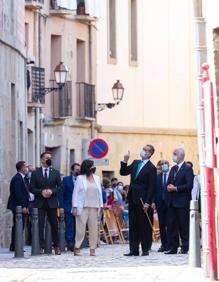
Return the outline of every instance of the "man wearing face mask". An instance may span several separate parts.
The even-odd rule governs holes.
[[[166,184],[168,179],[169,173],[169,162],[166,160],[162,160],[160,161],[161,173],[157,175],[157,183],[155,197],[155,205],[157,210],[159,223],[160,230],[161,244],[160,249],[159,247],[158,252],[163,252],[168,250],[168,236],[167,232],[168,208],[168,198],[169,194],[167,190]]]
[[[25,219],[25,215],[29,213],[28,209],[29,191],[27,185],[24,178],[28,171],[27,165],[26,165],[25,161],[20,161],[16,163],[16,168],[17,172],[13,177],[10,183],[10,195],[8,200],[7,209],[11,210],[13,214],[13,225],[11,233],[11,238],[10,251],[14,251],[15,249],[15,228],[16,222],[15,218],[16,214],[16,206],[21,206],[23,215],[22,217],[23,225],[23,229],[24,227]]]
[[[43,249],[45,248],[44,235],[45,216],[46,214],[51,225],[52,233],[52,239],[54,244],[55,250],[55,255],[60,255],[61,253],[59,246],[58,227],[57,210],[58,206],[58,192],[62,187],[61,179],[59,171],[58,171],[51,167],[52,163],[51,158],[51,153],[46,151],[47,152],[42,153],[40,157],[41,161],[41,167],[37,168],[34,172],[32,172],[30,184],[30,190],[35,196],[34,207],[38,208],[39,216],[39,229],[41,253],[43,253]]]
[[[169,194],[168,201],[168,216],[169,250],[164,254],[176,254],[178,247],[178,238],[179,234],[182,242],[181,251],[182,254],[187,254],[189,247],[189,209],[191,197],[191,193],[193,185],[193,171],[191,167],[186,164],[184,160],[185,156],[185,152],[183,148],[176,148],[173,153],[173,161],[177,164],[171,168],[167,183],[167,190]]]
[[[71,175],[63,178],[63,191],[60,191],[59,196],[59,203],[60,211],[65,213],[65,238],[67,243],[68,249],[69,250],[73,252],[74,251],[75,239],[75,217],[71,214],[72,208],[72,197],[75,183],[77,178],[80,173],[80,164],[76,163],[73,163],[71,167]]]
[[[121,186],[120,182],[121,183],[120,181],[119,183],[117,178],[112,178],[111,181],[112,189],[113,187],[114,196],[117,200],[120,205],[122,204],[122,195],[119,189],[119,186]]]
[[[129,209],[129,242],[130,252],[125,256],[139,256],[139,245],[141,242],[142,251],[142,255],[145,256],[149,255],[149,250],[151,245],[152,231],[145,212],[150,213],[150,207],[154,194],[156,187],[156,177],[157,175],[156,168],[150,160],[151,157],[154,153],[154,147],[151,145],[146,145],[140,153],[141,160],[134,160],[131,165],[127,164],[130,157],[130,152],[124,156],[124,160],[121,162],[121,166],[120,173],[122,176],[131,175],[131,181],[129,191],[127,196]],[[143,208],[141,200],[142,200],[144,204]]]

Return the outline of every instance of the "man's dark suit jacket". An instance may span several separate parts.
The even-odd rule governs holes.
[[[55,170],[55,169],[50,167],[49,170],[49,178],[47,179],[44,178],[42,170],[42,167],[38,168],[32,173],[30,183],[30,192],[32,192],[35,196],[34,206],[37,208],[42,208],[44,205],[47,200],[47,202],[49,207],[52,208],[57,208],[58,206],[58,191],[63,188],[62,187],[61,179],[59,171]],[[44,189],[48,189],[48,188],[52,190],[53,193],[50,198],[45,199],[41,194]]]
[[[72,197],[74,188],[74,184],[72,174],[71,176],[67,176],[63,178],[63,190],[59,192],[59,207],[64,209],[65,212],[71,212],[72,208]]]
[[[22,208],[27,208],[28,206],[29,198],[29,194],[27,188],[26,188],[24,180],[21,174],[19,173],[17,173],[12,179],[10,185],[10,195],[8,200],[7,209],[9,209],[14,212],[16,211],[16,206],[22,206]]]
[[[169,176],[167,183],[167,185],[172,184],[177,187],[177,191],[172,192],[168,192],[170,196],[168,200],[168,205],[171,205],[176,208],[188,208],[190,204],[191,197],[191,193],[193,186],[193,179],[194,177],[192,168],[189,166],[184,162],[179,170],[176,175],[175,172],[177,167],[176,165],[172,167]]]
[[[141,204],[140,199],[141,197],[143,201],[145,203],[151,204],[152,200],[153,199],[156,187],[156,178],[157,174],[156,171],[156,167],[152,164],[150,160],[144,166],[141,170],[136,179],[136,173],[138,168],[139,160],[134,160],[132,164],[128,166],[126,162],[121,162],[121,166],[120,173],[123,177],[124,176],[131,174],[131,181],[129,190],[127,198],[129,202],[133,202],[135,204]]]
[[[163,186],[163,173],[159,173],[157,176],[157,181],[155,196],[155,203],[158,210],[161,205],[163,201],[166,203],[164,204],[168,204],[169,194],[169,192],[167,192],[167,188]],[[164,191],[164,199],[163,198],[163,189]],[[166,184],[168,179],[168,177],[166,180]]]

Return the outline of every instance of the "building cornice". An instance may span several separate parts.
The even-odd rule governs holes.
[[[133,134],[152,135],[158,135],[185,136],[189,136],[196,137],[197,135],[197,131],[194,129],[175,129],[161,128],[157,128],[151,129],[153,128],[136,127],[132,127],[106,126],[98,126],[97,129],[98,133],[105,133],[124,134]]]

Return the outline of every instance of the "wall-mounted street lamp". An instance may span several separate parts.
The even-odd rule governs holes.
[[[117,82],[113,84],[112,91],[113,98],[115,102],[116,103],[97,103],[97,111],[102,111],[107,108],[110,109],[112,109],[114,106],[119,105],[120,102],[122,101],[124,93],[124,88],[122,84],[118,79]]]
[[[45,88],[41,88],[40,91],[43,94],[41,95],[46,95],[46,94],[51,92],[54,91],[61,90],[64,86],[66,83],[68,71],[67,67],[62,63],[64,62],[61,62],[55,67],[54,71],[55,81],[58,87]]]

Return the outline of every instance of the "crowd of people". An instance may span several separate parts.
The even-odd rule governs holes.
[[[35,169],[24,161],[19,161],[16,165],[17,173],[12,179],[10,185],[10,194],[7,208],[11,210],[13,214],[10,251],[15,251],[15,224],[16,206],[22,206],[23,216],[23,228],[27,217],[31,242],[31,215],[33,207],[38,208],[39,226],[40,254],[44,254],[45,244],[45,217],[47,216],[51,226],[53,246],[56,256],[61,254],[59,243],[58,228],[58,216],[57,209],[65,215],[65,236],[67,249],[73,252],[75,256],[79,256],[81,245],[88,230],[89,237],[90,255],[94,257],[99,238],[99,223],[103,218],[103,209],[111,209],[117,219],[120,215],[123,220],[123,225],[129,228],[129,243],[130,251],[125,256],[138,256],[140,244],[142,251],[142,256],[148,256],[151,249],[153,230],[153,214],[157,211],[159,221],[161,245],[158,251],[167,254],[177,254],[179,245],[184,255],[189,249],[189,206],[191,198],[199,201],[200,195],[200,185],[198,176],[194,176],[192,162],[185,162],[185,152],[183,148],[178,148],[173,151],[172,161],[177,164],[170,168],[168,160],[160,160],[155,168],[150,160],[155,150],[152,145],[146,145],[140,152],[140,160],[134,160],[129,166],[130,151],[126,154],[121,162],[120,175],[124,176],[131,175],[130,185],[126,185],[116,178],[109,179],[105,178],[101,179],[95,173],[96,169],[92,160],[84,160],[81,165],[77,162],[71,165],[71,175],[63,177],[52,165],[52,156],[50,152],[45,152],[40,155],[41,167]]]

